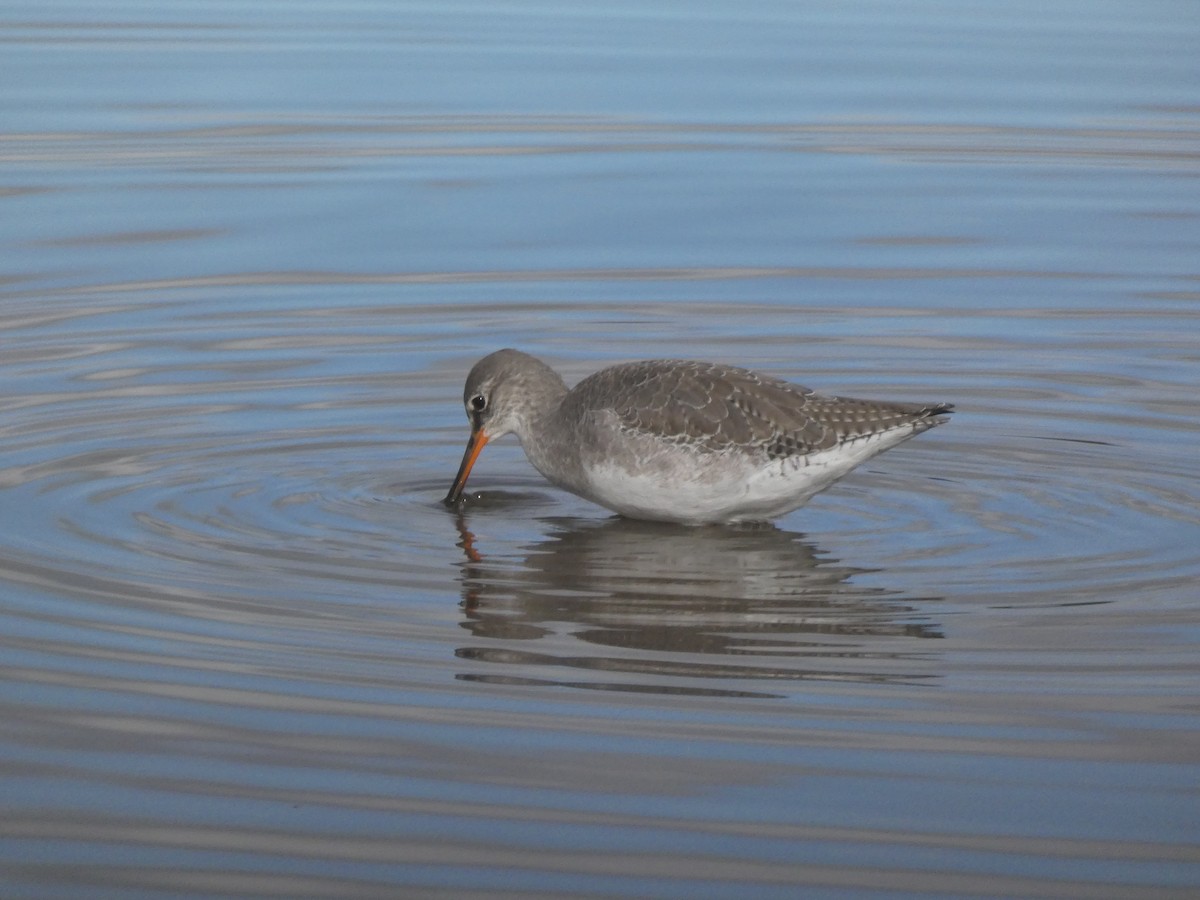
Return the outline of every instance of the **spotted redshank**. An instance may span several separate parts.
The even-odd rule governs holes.
[[[794,510],[862,462],[915,435],[947,421],[953,405],[881,402],[820,395],[804,387],[737,367],[683,360],[656,360],[617,365],[598,371],[569,391],[562,378],[541,360],[517,350],[503,349],[482,358],[467,376],[463,398],[472,429],[463,460],[444,502],[457,505],[479,453],[487,442],[515,432],[532,465],[553,484],[631,518],[693,524],[769,520]]]

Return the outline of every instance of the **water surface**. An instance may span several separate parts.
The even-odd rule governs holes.
[[[4,897],[1186,897],[1200,890],[1200,462],[1199,126],[1195,53],[1200,24],[1188,4],[1007,4],[993,11],[934,3],[695,5],[394,4],[17,4],[0,17],[0,672],[0,883]],[[461,515],[440,505],[466,440],[460,385],[473,360],[503,345],[539,354],[573,381],[614,360],[683,355],[743,364],[843,395],[956,402],[954,421],[874,460],[802,509],[766,526],[690,529],[625,521],[545,484],[508,441],[486,448]]]

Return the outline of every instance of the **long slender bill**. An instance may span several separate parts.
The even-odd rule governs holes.
[[[445,504],[452,505],[458,502],[474,464],[488,439],[482,428],[478,428],[473,431],[467,444],[459,470],[449,491],[444,500]]]

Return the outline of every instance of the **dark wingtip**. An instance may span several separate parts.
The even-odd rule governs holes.
[[[925,415],[930,416],[934,416],[953,413],[956,406],[952,403],[938,403],[928,406],[924,411]]]

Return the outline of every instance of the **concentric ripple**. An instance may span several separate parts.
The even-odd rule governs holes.
[[[458,521],[438,504],[458,454],[456,395],[463,365],[405,356],[405,370],[344,374],[336,362],[309,354],[308,320],[246,311],[235,342],[178,305],[129,305],[8,317],[8,332],[25,350],[7,361],[6,460],[0,474],[9,519],[0,558],[8,579],[71,595],[121,596],[124,603],[163,604],[194,616],[296,614],[378,602],[382,591],[431,598],[445,593],[447,574],[457,569],[470,632],[484,636],[499,622],[539,630],[545,597],[584,595],[559,614],[586,628],[591,651],[618,643],[645,653],[750,654],[762,641],[700,640],[676,622],[719,636],[734,608],[740,618],[769,618],[793,656],[817,659],[796,636],[829,615],[795,603],[815,592],[823,605],[854,597],[844,630],[866,629],[859,615],[898,590],[1006,605],[1094,603],[1170,590],[1200,572],[1200,550],[1194,540],[1200,496],[1192,464],[1179,452],[1189,435],[1187,385],[1040,377],[983,394],[945,365],[921,391],[956,399],[962,413],[952,424],[880,458],[774,528],[743,533],[641,533],[636,525],[607,521],[607,513],[542,484],[513,447],[489,448],[476,481],[509,488],[475,498]],[[779,375],[846,384],[845,393],[905,395],[903,388],[853,384],[865,373],[833,368],[845,348],[828,343],[814,348],[812,371]],[[778,649],[762,652],[775,669],[730,671],[724,659],[685,666],[688,678],[807,677],[806,668],[780,672]],[[377,311],[347,309],[338,356],[379,352],[365,319]],[[683,669],[635,660],[626,665],[633,686],[674,688]],[[937,624],[900,611],[881,625],[916,637]],[[464,658],[536,666],[541,658],[463,648]],[[1153,389],[1155,399],[1134,418],[1117,397]],[[844,570],[825,558],[832,548],[859,566]],[[174,341],[181,349],[165,363],[156,349]],[[607,622],[597,635],[589,605]],[[692,606],[671,599],[681,584]],[[536,524],[555,515],[571,525]],[[566,361],[577,375],[591,367]]]

